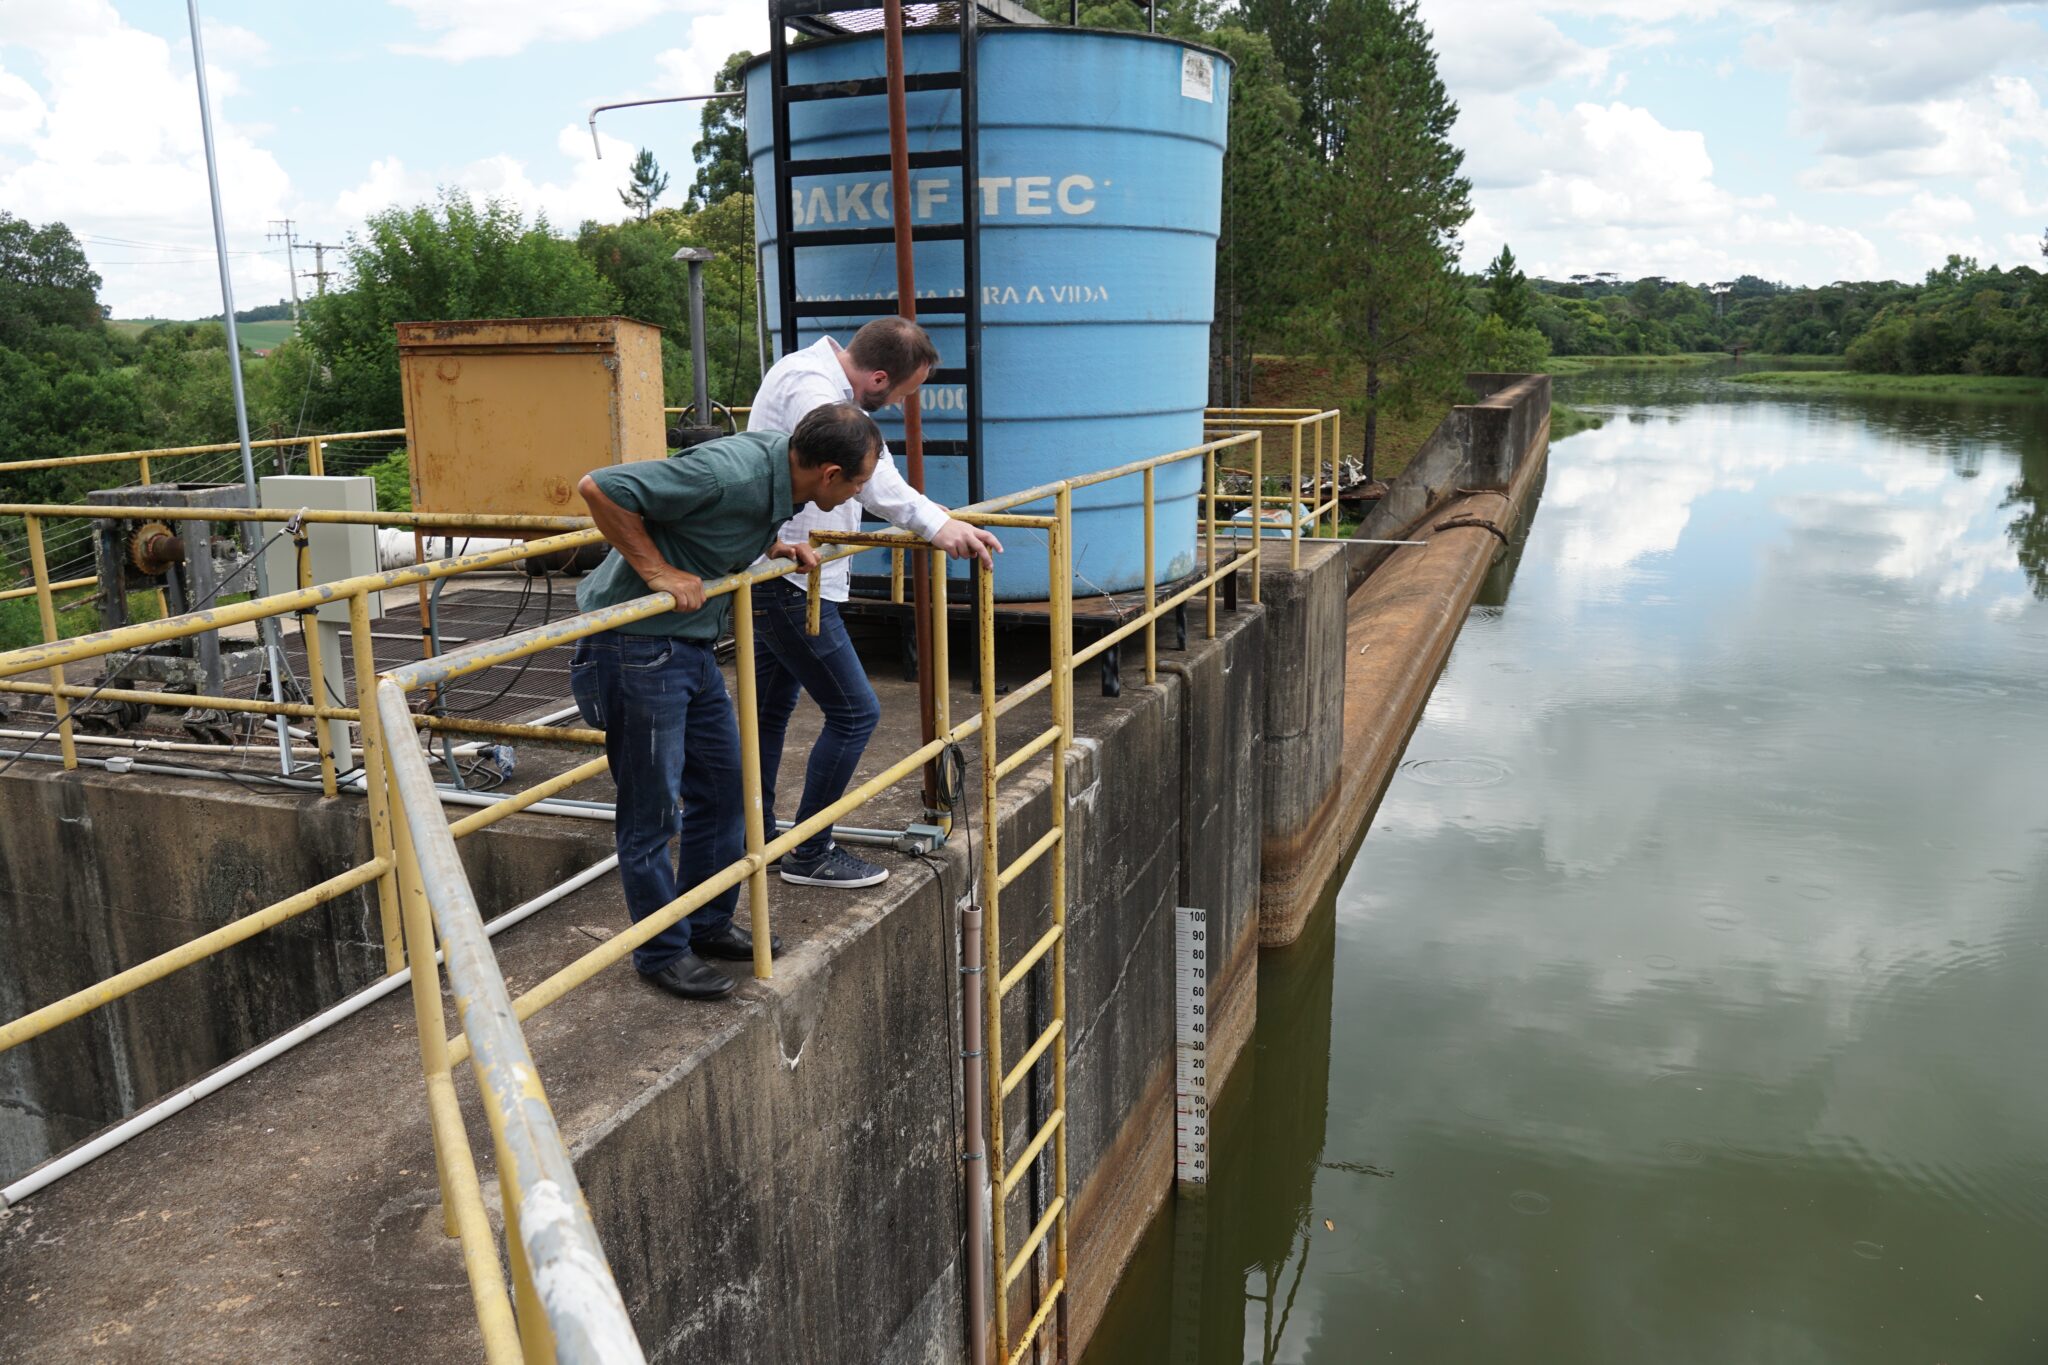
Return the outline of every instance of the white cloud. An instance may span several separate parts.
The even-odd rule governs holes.
[[[1597,80],[1607,72],[1607,52],[1568,39],[1555,25],[1531,9],[1494,5],[1454,4],[1434,6],[1427,16],[1437,41],[1441,73],[1449,86],[1460,92],[1500,93],[1568,79]]]
[[[714,89],[717,73],[729,55],[739,51],[764,52],[770,40],[764,6],[744,3],[694,17],[690,22],[687,44],[658,52],[654,58],[659,74],[654,84],[657,94],[704,94]]]
[[[685,0],[605,0],[604,4],[558,0],[392,0],[396,5],[412,13],[418,26],[435,37],[426,44],[394,44],[393,51],[460,62],[481,57],[509,57],[540,43],[585,42],[628,30],[658,16],[696,7]]]
[[[1522,117],[1511,101],[1492,100],[1474,106],[1489,125],[1469,131],[1462,115],[1458,135],[1466,145],[1486,144],[1497,159],[1474,158],[1476,215],[1465,236],[1468,263],[1485,259],[1509,239],[1532,270],[1555,278],[1592,270],[1615,270],[1629,278],[1658,273],[1693,280],[1722,278],[1758,268],[1760,256],[1780,264],[1799,263],[1817,279],[1876,271],[1880,256],[1870,239],[1853,229],[1821,224],[1780,208],[1767,196],[1739,197],[1718,184],[1703,132],[1666,127],[1648,108],[1616,102],[1604,105],[1583,103],[1564,111],[1544,103]]]
[[[196,316],[218,311],[219,297],[195,85],[189,49],[129,25],[106,0],[81,0],[60,6],[0,8],[0,50],[15,70],[0,72],[0,205],[33,221],[62,220],[81,236],[104,283],[102,295],[122,315]],[[260,54],[261,40],[228,26],[206,30],[220,48],[208,53],[224,208],[235,265],[238,301],[275,299],[288,291],[287,265],[263,238],[268,222],[289,212],[290,180],[281,166],[224,107],[239,87],[233,65],[217,65],[224,52],[238,59]]]
[[[410,168],[397,156],[376,160],[360,183],[339,195],[333,208],[344,218],[356,220],[396,204],[411,205],[430,199],[441,185],[460,189],[478,203],[494,198],[510,202],[529,218],[544,213],[555,230],[572,232],[584,219],[618,220],[625,211],[618,194],[627,184],[634,145],[601,131],[604,159],[595,159],[586,125],[569,124],[557,132],[556,148],[566,162],[566,174],[554,179],[538,178],[526,160],[504,153],[483,157],[445,171],[431,172]]]

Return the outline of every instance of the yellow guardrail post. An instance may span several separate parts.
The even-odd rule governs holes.
[[[1252,440],[1254,497],[1251,508],[1253,545],[1255,560],[1251,586],[1251,598],[1254,604],[1262,603],[1263,545],[1263,514],[1264,500],[1263,477],[1263,433],[1254,431]]]
[[[1068,751],[1074,740],[1073,584],[1072,561],[1072,489],[1063,485],[1057,498],[1054,543],[1052,670],[1054,674],[1053,713],[1060,734],[1051,756],[1051,789],[1052,825],[1059,834],[1058,846],[1051,851],[1052,925],[1057,934],[1052,951],[1052,1015],[1060,1030],[1053,1058],[1053,1112],[1063,1115],[1067,1112],[1067,1006],[1066,995],[1067,923],[1067,796],[1066,767]],[[1055,1199],[1059,1207],[1051,1294],[1058,1297],[1055,1360],[1068,1359],[1068,1311],[1064,1287],[1068,1282],[1068,1124],[1061,1122],[1054,1137]],[[1213,450],[1211,454],[1211,556],[1214,551]]]
[[[933,549],[924,555],[930,580],[929,602],[931,614],[930,640],[933,653],[932,682],[934,689],[935,735],[945,735],[951,731],[949,683],[950,658],[948,593],[949,579],[945,556]]]
[[[899,548],[890,550],[891,568],[891,602],[899,606],[904,602],[905,566],[905,552]]]
[[[1287,514],[1291,529],[1291,568],[1299,570],[1300,566],[1302,528],[1299,516],[1299,503],[1301,487],[1301,466],[1302,449],[1301,428],[1298,420],[1289,424],[1292,433],[1290,486],[1287,495]]]
[[[553,1365],[557,1358],[555,1340],[535,1288],[531,1269],[526,1256],[520,1225],[520,1193],[516,1176],[501,1162],[499,1168],[500,1195],[504,1211],[506,1250],[512,1273],[516,1322],[525,1365]]]
[[[423,1072],[430,1098],[437,1081],[449,1082],[450,1069],[438,966],[432,923],[417,853],[407,820],[398,817],[392,824],[396,883],[408,958],[412,967],[409,984],[421,1052]],[[445,1235],[459,1237],[458,1194],[452,1184],[450,1165],[439,1123],[432,1125]]]
[[[1156,609],[1155,526],[1155,469],[1148,466],[1143,472],[1143,524],[1144,586],[1146,609],[1149,620],[1145,641],[1147,685],[1155,684],[1157,679],[1157,621],[1153,614]]]
[[[150,456],[144,455],[139,458],[139,480],[142,485],[148,485],[152,482]]]
[[[44,546],[41,517],[32,516],[24,518],[41,628],[46,643],[54,644],[59,640],[58,627]],[[76,770],[77,757],[69,703],[63,692],[64,676],[61,664],[55,664],[49,670],[64,769]]]
[[[361,742],[363,783],[369,806],[373,854],[388,861],[393,858],[392,814],[385,782],[385,740],[373,700],[377,678],[366,589],[349,594],[350,635],[356,676],[356,693]],[[405,948],[396,895],[396,877],[388,873],[377,880],[377,892],[388,975],[405,966]],[[411,743],[410,733],[392,737],[392,743]]]
[[[754,974],[757,979],[768,979],[773,975],[766,861],[762,853],[764,838],[753,624],[753,581],[743,576],[734,594],[735,671],[737,679],[745,852],[753,864],[747,877]],[[810,607],[815,619],[818,598],[813,591]]]
[[[317,435],[310,438],[307,449],[309,474],[319,477],[325,476],[323,440]]]
[[[312,693],[311,702],[317,715],[323,704],[322,689],[325,685],[322,647],[316,622],[317,609],[307,608],[296,613],[306,654],[307,666]],[[337,797],[337,768],[332,734],[333,724],[316,718],[313,725],[320,762],[323,796]],[[310,540],[302,525],[294,539],[296,552],[297,586],[302,590],[312,587]]]
[[[1216,637],[1218,585],[1217,581],[1218,557],[1216,451],[1210,448],[1204,454],[1204,469],[1207,491],[1205,515],[1206,519],[1207,562],[1209,582],[1206,593],[1206,615],[1207,637],[1212,640]]]

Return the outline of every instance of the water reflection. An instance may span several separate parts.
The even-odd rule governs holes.
[[[2048,1358],[2048,1322],[2033,1281],[2048,1223],[2048,991],[2048,775],[2048,593],[2043,592],[2048,416],[2036,409],[1792,400],[1656,373],[1568,395],[1642,416],[1559,443],[1537,523],[1488,585],[1353,868],[1304,945],[1262,961],[1257,1049],[1217,1116],[1212,1192],[1154,1227],[1089,1356],[1096,1362],[1401,1361],[2016,1361]]]

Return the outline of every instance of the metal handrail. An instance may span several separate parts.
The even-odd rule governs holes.
[[[639,1360],[638,1348],[518,1025],[725,890],[748,883],[758,977],[768,977],[767,864],[955,746],[978,735],[983,755],[982,900],[987,919],[986,1078],[993,1107],[1034,1063],[1053,1066],[1055,1111],[1067,1113],[1065,1028],[1043,1035],[1008,1072],[1002,1066],[1001,999],[1033,965],[1050,958],[1055,1019],[1065,1020],[1065,753],[1074,741],[1073,684],[1076,667],[1141,629],[1146,633],[1146,681],[1155,681],[1158,619],[1199,593],[1208,594],[1208,637],[1215,638],[1219,584],[1249,562],[1256,603],[1264,548],[1257,538],[1235,564],[1218,562],[1218,453],[1250,445],[1255,475],[1262,470],[1262,437],[1248,432],[959,509],[969,523],[1043,532],[1053,593],[1048,670],[1001,696],[995,691],[993,576],[977,573],[981,710],[954,725],[945,694],[948,573],[930,546],[905,532],[817,535],[829,560],[873,546],[928,554],[939,736],[772,840],[762,828],[753,694],[751,596],[755,585],[796,571],[780,561],[705,584],[706,597],[735,596],[742,773],[748,797],[744,857],[514,999],[491,956],[454,841],[596,774],[596,759],[513,797],[487,814],[449,822],[424,759],[413,744],[387,742],[427,719],[409,711],[406,693],[674,609],[674,598],[660,592],[377,674],[369,642],[370,595],[600,540],[596,530],[577,530],[513,547],[314,585],[303,530],[298,537],[301,588],[249,601],[0,653],[0,680],[48,668],[48,686],[0,681],[0,689],[47,691],[57,703],[67,765],[75,764],[64,698],[89,690],[64,685],[61,667],[98,655],[347,601],[359,706],[355,708],[236,700],[238,707],[359,722],[373,857],[338,876],[0,1028],[0,1052],[353,888],[376,885],[390,971],[414,963],[412,983],[447,1231],[460,1239],[489,1360]],[[1071,503],[1077,489],[1132,475],[1144,479],[1146,610],[1083,652],[1073,648]],[[1207,573],[1160,601],[1155,567],[1156,471],[1192,458],[1204,463]],[[1037,1245],[1051,1243],[1052,1281],[1020,1338],[1009,1342],[1006,1299],[996,1298],[997,1344],[1015,1361],[1047,1323],[1067,1284],[1067,1124],[1050,1133],[1058,1200],[1018,1253],[1009,1252],[1001,1200],[990,1209],[998,1268],[1014,1272]],[[476,1073],[497,1147],[512,1283],[508,1294],[455,1095],[451,1068],[467,1058]],[[1007,864],[999,855],[998,781],[1049,751],[1054,828]],[[1028,867],[1051,867],[1054,926],[1019,969],[1001,963],[1000,896]],[[995,743],[998,719],[1048,690],[1054,722],[1005,759]],[[1049,1145],[1039,1140],[1010,1168],[999,1122],[988,1132],[990,1171],[1001,1171],[1006,1194]],[[438,972],[429,967],[438,928],[465,1032],[446,1037]],[[26,505],[46,637],[55,635],[40,544],[41,505]],[[194,509],[189,516],[280,521],[292,514],[246,509]],[[540,522],[546,530],[562,519],[448,518],[435,523]],[[328,512],[306,518],[348,523],[390,515]],[[324,726],[319,724],[326,791],[336,791]],[[1052,516],[1008,510],[1049,499]],[[56,515],[107,515],[107,509],[56,508]],[[593,732],[547,732],[550,738],[602,739]],[[819,576],[810,580],[814,627]]]
[[[520,1027],[424,757],[410,745],[388,747],[387,768],[397,811],[399,878],[407,904],[406,938],[430,1095],[436,1148],[453,1219],[469,1260],[489,1360],[552,1359],[571,1365],[630,1365],[645,1358],[589,1213],[578,1179]],[[501,1279],[490,1296],[497,1260],[475,1175],[459,1189],[446,1178],[457,1146],[467,1153],[468,1139],[450,1082],[439,977],[433,960],[436,931],[470,1051],[469,1057],[496,1149],[509,1254],[520,1312],[509,1314]],[[384,728],[401,729],[410,715],[403,690],[387,679],[376,686],[376,706]]]
[[[149,482],[149,465],[151,461],[236,451],[242,448],[237,441],[201,445],[159,448],[0,462],[0,475],[16,472],[123,462],[140,462],[144,482]],[[248,443],[252,450],[301,445],[308,447],[310,472],[316,475],[323,473],[323,448],[327,443],[398,438],[406,436],[404,427],[341,433],[320,433],[301,436],[255,440]]]

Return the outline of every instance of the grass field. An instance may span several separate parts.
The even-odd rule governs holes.
[[[1662,355],[1570,356],[1553,356],[1544,367],[1552,375],[1569,375],[1611,368],[1635,368],[1702,365],[1731,360],[1732,356],[1725,352],[1708,352]]]
[[[1832,371],[1766,371],[1730,376],[1730,382],[1819,394],[1914,397],[1992,399],[2012,401],[2048,401],[2048,379],[1998,376],[1946,375],[1897,375],[1836,370]]]
[[[288,320],[239,323],[237,327],[239,340],[245,348],[266,351],[280,344],[293,335],[297,324]],[[161,319],[113,320],[107,325],[127,336],[138,336],[165,321]]]

